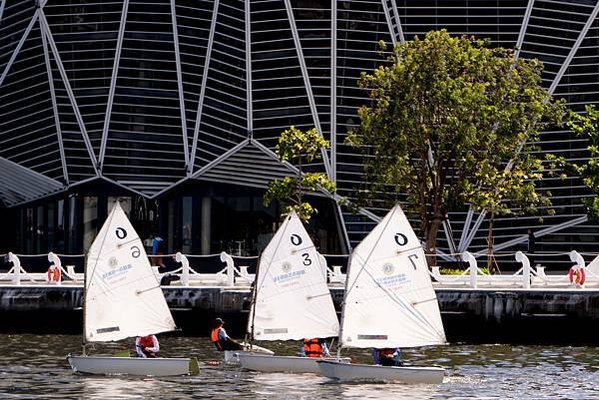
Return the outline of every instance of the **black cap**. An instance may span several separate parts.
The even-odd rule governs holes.
[[[224,321],[220,318],[216,318],[215,321],[217,324],[224,324]]]

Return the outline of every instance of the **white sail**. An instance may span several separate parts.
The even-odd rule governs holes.
[[[156,277],[153,272],[144,249],[142,242],[121,207],[117,204],[111,212],[89,250],[85,273],[86,278],[85,297],[85,341],[94,342],[113,341],[135,336],[140,336],[174,330],[175,325]]]
[[[445,343],[445,336],[435,292],[432,286],[424,253],[419,241],[399,205],[396,205],[352,253],[347,279],[342,321],[341,340],[343,346],[363,348],[412,347]]]
[[[248,322],[248,332],[252,332],[253,321],[253,335],[256,340],[298,340],[304,338],[324,338],[338,335],[339,324],[329,289],[326,281],[327,271],[308,234],[296,213],[292,212],[285,220],[261,255],[256,281],[256,291],[255,306]]]

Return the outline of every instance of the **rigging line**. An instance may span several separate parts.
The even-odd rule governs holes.
[[[117,244],[117,248],[120,248],[126,245],[135,242],[133,241],[142,240],[138,237],[137,237],[123,243]],[[160,255],[163,257],[164,257],[164,255]]]
[[[89,277],[89,282],[91,283],[95,273],[99,259],[101,257],[96,257],[96,260],[92,269],[91,273]],[[108,235],[108,228],[107,231],[104,236],[101,243],[100,247],[97,254],[101,254],[101,252],[104,246],[106,239]],[[115,211],[110,214],[110,219],[107,226],[110,227],[116,211]],[[87,293],[87,287],[84,287],[84,288]],[[85,293],[84,297],[84,301],[85,301],[86,295]],[[88,256],[89,254],[89,249],[88,251]],[[84,273],[86,272],[84,269]]]
[[[417,318],[419,320],[426,325],[428,325],[439,337],[443,337],[434,325],[426,318],[423,315],[420,311],[415,308],[415,304],[409,302],[397,293],[390,291],[381,285],[367,269],[366,273],[379,288],[385,293],[397,304],[414,311],[415,313],[409,315],[415,315]]]
[[[354,287],[360,275],[363,271],[366,264],[370,259],[382,237],[396,212],[398,211],[396,207],[391,216],[390,216],[382,230],[380,235],[377,239],[372,247],[371,251],[365,259],[361,266],[361,268],[358,272],[358,274],[354,280],[352,286],[346,288],[344,298],[344,302],[350,292]],[[351,266],[351,262],[350,264],[346,275],[346,279],[348,280]]]
[[[278,242],[272,254],[276,254],[285,236],[285,233],[290,225],[291,215],[286,218],[285,225]],[[258,293],[258,290],[263,283],[265,278],[269,271],[273,263],[273,259],[272,258],[268,260],[267,268],[264,272],[264,279],[263,277],[262,282],[258,282],[257,276],[256,279],[257,283],[255,287],[256,293]],[[259,274],[260,270],[258,270]]]

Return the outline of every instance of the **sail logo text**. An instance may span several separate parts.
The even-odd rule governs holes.
[[[306,273],[306,271],[304,270],[297,270],[299,271],[294,271],[289,273],[278,275],[273,278],[274,283],[283,283],[290,280],[298,278]]]
[[[130,264],[125,264],[113,270],[106,272],[102,275],[102,279],[110,281],[111,280],[112,280],[118,276],[125,275],[128,270],[132,269],[132,265]]]
[[[381,277],[376,279],[377,283],[382,286],[387,286],[385,287],[391,286],[402,285],[408,282],[408,277],[404,274],[397,274],[397,275]]]

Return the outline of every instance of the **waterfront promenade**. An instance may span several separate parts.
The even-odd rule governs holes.
[[[464,260],[470,264],[462,275],[444,275],[436,268],[430,271],[449,339],[484,342],[544,340],[573,343],[599,342],[594,334],[599,326],[599,281],[589,269],[586,275],[587,279],[583,285],[572,284],[566,271],[561,274],[546,274],[542,267],[532,268],[525,255],[517,254],[522,267],[513,274],[486,275],[479,269],[475,258],[466,254]],[[173,260],[179,267],[162,273],[158,267],[154,271],[162,282],[162,289],[169,305],[184,332],[207,334],[213,316],[223,316],[231,321],[230,328],[238,334],[243,334],[250,305],[250,292],[253,279],[253,268],[225,253],[219,255],[222,268],[209,272],[199,273],[186,256],[177,252]],[[62,272],[61,283],[49,282],[46,273],[27,272],[19,257],[11,254],[11,269],[0,275],[0,318],[4,320],[3,330],[26,329],[33,326],[59,332],[73,327],[80,329],[83,300],[83,273],[73,266],[63,266],[60,258],[50,252],[48,264],[56,265]],[[344,268],[332,265],[328,267],[328,279],[335,306],[340,310],[343,297],[345,279]],[[574,251],[570,256],[573,266],[587,269],[583,259]]]

